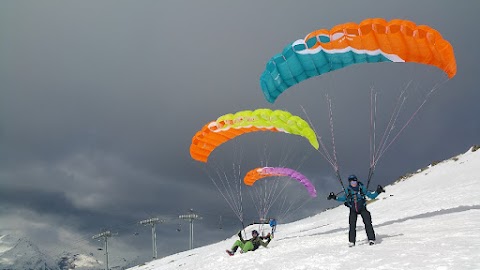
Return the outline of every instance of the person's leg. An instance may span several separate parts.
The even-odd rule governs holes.
[[[247,241],[241,248],[243,252],[243,253],[253,250],[254,247],[252,242],[251,241]]]
[[[231,250],[234,254],[239,247],[243,250],[244,249],[244,245],[245,245],[242,241],[238,240],[234,243],[234,244],[231,249]]]
[[[350,208],[349,221],[349,242],[354,243],[355,243],[356,237],[356,230],[357,214],[355,210],[356,209]]]
[[[372,225],[372,221],[370,212],[365,208],[360,212],[363,220],[364,225],[365,223],[365,228],[368,240],[373,241],[375,241],[375,233]]]

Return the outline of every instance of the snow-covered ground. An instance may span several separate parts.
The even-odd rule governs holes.
[[[279,224],[273,240],[267,248],[260,247],[257,251],[242,254],[238,252],[232,258],[225,253],[237,238],[236,236],[214,244],[179,253],[132,268],[136,270],[171,269],[193,270],[198,269],[246,269],[250,270],[281,269],[297,270],[320,269],[434,269],[438,270],[451,269],[480,269],[480,150],[474,152],[470,151],[420,171],[410,177],[386,187],[386,193],[380,195],[377,200],[369,204],[368,208],[372,215],[373,223],[377,238],[377,244],[373,246],[367,245],[363,224],[360,217],[357,224],[357,246],[348,248],[348,209],[343,205],[302,220],[288,224]],[[258,225],[253,225],[247,228],[248,237],[252,229],[258,229]]]

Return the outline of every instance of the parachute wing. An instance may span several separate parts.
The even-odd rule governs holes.
[[[268,177],[279,176],[286,176],[296,180],[304,185],[311,197],[316,197],[317,193],[315,188],[311,182],[302,174],[294,170],[289,168],[279,167],[264,167],[260,168],[256,168],[250,171],[245,175],[244,180],[244,184],[251,186],[258,180]]]
[[[363,21],[359,24],[353,23],[347,23],[334,26],[331,30],[323,29],[317,30],[309,34],[303,39],[295,41],[284,48],[283,52],[272,57],[268,62],[265,69],[260,78],[260,84],[265,97],[272,104],[280,94],[288,88],[304,80],[354,64],[380,62],[413,62],[435,66],[441,69],[451,78],[455,76],[457,69],[453,48],[449,42],[444,39],[438,31],[428,26],[422,25],[417,26],[413,21],[394,19],[389,22],[380,18],[371,18]]]
[[[253,111],[241,111],[234,114],[227,114],[220,117],[215,121],[210,122],[194,135],[190,148],[190,154],[193,159],[203,162],[207,162],[209,156],[212,151],[221,144],[238,136],[247,133],[261,131],[282,132],[301,136],[306,138],[315,149],[319,149],[319,144],[315,133],[306,121],[299,117],[293,115],[286,111],[278,110],[273,111],[269,109],[258,109]]]

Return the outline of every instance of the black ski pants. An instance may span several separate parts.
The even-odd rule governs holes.
[[[365,223],[365,228],[368,240],[372,240],[375,241],[375,233],[372,225],[372,221],[370,212],[364,207],[357,213],[355,209],[354,207],[350,208],[349,221],[349,242],[355,243],[356,241],[356,226],[358,214],[360,214],[363,220],[364,225]]]

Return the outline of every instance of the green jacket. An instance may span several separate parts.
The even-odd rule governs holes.
[[[253,250],[254,250],[258,249],[260,245],[264,247],[267,247],[272,238],[268,237],[265,237],[261,236],[253,237],[247,240],[244,240],[241,234],[241,230],[238,235],[240,237],[240,241],[243,243],[245,243],[249,241],[253,244]],[[262,241],[266,239],[269,239],[266,241]]]

